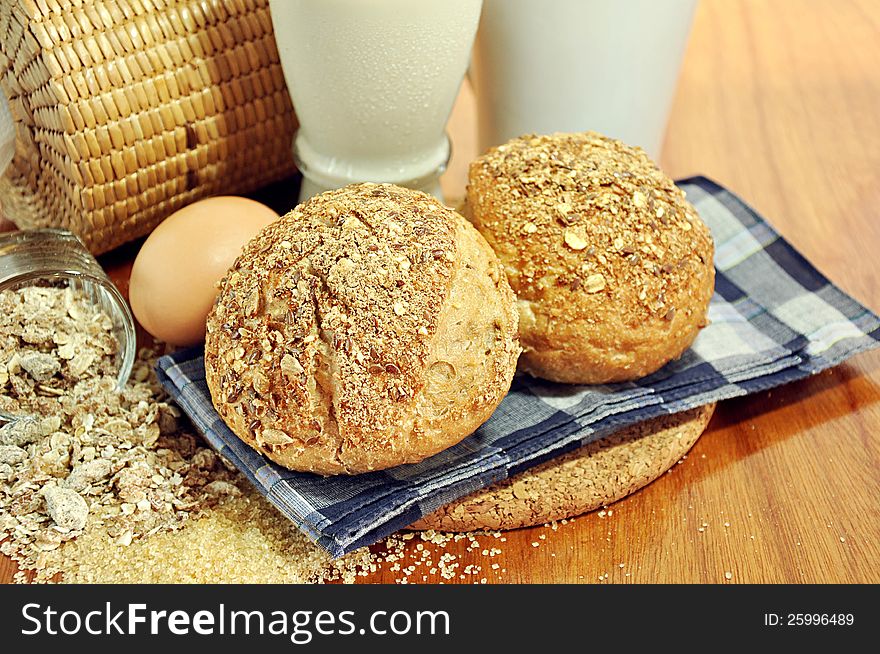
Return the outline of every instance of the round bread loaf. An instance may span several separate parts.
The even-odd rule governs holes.
[[[205,358],[207,380],[216,409],[237,436],[284,467],[323,474],[354,474],[419,461],[459,442],[487,419],[509,389],[519,353],[516,302],[498,260],[485,241],[465,219],[426,194],[386,184],[359,184],[318,195],[267,227],[251,240],[221,283],[217,301],[208,319]]]
[[[420,519],[408,528],[416,530],[434,529],[448,531],[462,531],[511,529],[542,524],[579,515],[615,502],[656,480],[681,460],[704,432],[716,406],[711,404],[681,413],[660,416],[628,427],[455,501]]]
[[[592,132],[520,137],[489,151],[470,165],[466,213],[500,258],[518,300],[522,347],[521,368],[536,376],[559,382],[598,383],[632,380],[654,372],[688,348],[705,322],[714,284],[713,243],[708,229],[677,187],[641,150]]]

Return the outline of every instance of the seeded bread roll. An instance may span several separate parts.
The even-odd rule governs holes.
[[[687,350],[705,323],[714,284],[713,243],[708,229],[677,187],[641,150],[592,132],[543,136],[524,136],[489,151],[470,165],[466,213],[500,258],[518,300],[522,347],[521,368],[533,375],[555,381],[574,383],[601,383],[636,379],[652,373]]]
[[[390,185],[360,184],[316,196],[266,228],[248,244],[223,281],[207,325],[206,376],[215,407],[229,427],[247,443],[284,467],[323,474],[354,474],[419,461],[459,442],[487,419],[509,389],[519,353],[516,302],[497,258],[477,231],[458,214],[428,195]]]

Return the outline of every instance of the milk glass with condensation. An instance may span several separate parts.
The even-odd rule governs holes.
[[[523,134],[594,130],[644,148],[654,159],[658,157],[697,0],[485,0],[470,73],[477,97],[480,145],[482,150]]]
[[[282,67],[300,125],[294,140],[294,156],[304,176],[300,201],[320,191],[362,181],[391,182],[441,195],[438,180],[448,161],[451,148],[444,129],[466,69],[480,14],[482,0],[270,0],[270,8]]]

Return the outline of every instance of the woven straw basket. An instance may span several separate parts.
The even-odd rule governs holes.
[[[175,209],[211,194],[246,192],[293,173],[291,143],[296,121],[281,70],[266,0],[1,0],[0,5],[0,86],[8,99],[16,128],[16,154],[4,177],[0,178],[0,198],[5,216],[23,228],[54,226],[68,228],[80,235],[95,254],[148,233]]]

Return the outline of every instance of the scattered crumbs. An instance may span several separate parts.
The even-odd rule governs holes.
[[[846,541],[845,537],[841,535],[839,539],[841,543],[845,543]]]
[[[725,579],[727,580],[731,580],[733,575],[732,574],[730,571],[726,571],[724,574]]]

